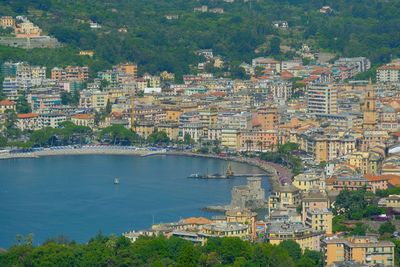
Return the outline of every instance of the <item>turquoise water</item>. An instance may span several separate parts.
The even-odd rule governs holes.
[[[59,156],[31,159],[1,160],[0,166],[0,247],[6,248],[13,244],[18,233],[25,236],[29,233],[34,233],[34,245],[39,244],[48,238],[63,234],[78,242],[86,242],[101,229],[104,234],[120,234],[125,231],[149,228],[153,222],[169,222],[193,216],[202,216],[210,218],[216,213],[205,212],[200,209],[208,205],[223,205],[230,202],[230,193],[233,186],[246,184],[246,178],[237,178],[230,180],[196,180],[185,178],[190,174],[196,172],[205,173],[207,168],[210,173],[221,172],[227,165],[226,161],[212,159],[177,156],[153,156],[149,157],[102,155],[82,155],[80,156]],[[247,165],[233,162],[232,170],[241,173],[260,173],[260,169]],[[263,186],[268,192],[269,186],[268,179],[264,178]],[[119,177],[120,185],[113,184],[115,177]]]

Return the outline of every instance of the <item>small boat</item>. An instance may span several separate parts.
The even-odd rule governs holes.
[[[192,178],[197,179],[204,178],[204,176],[198,173],[194,173],[190,175],[189,174],[188,178]]]
[[[119,179],[117,178],[114,179],[114,184],[119,184]]]

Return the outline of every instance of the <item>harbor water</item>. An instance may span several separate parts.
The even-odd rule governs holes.
[[[216,214],[204,211],[200,208],[210,205],[224,205],[229,203],[232,186],[246,184],[246,178],[220,179],[187,179],[191,173],[220,173],[226,169],[229,161],[205,158],[164,155],[146,157],[115,155],[82,155],[80,156],[56,156],[33,159],[12,159],[0,161],[0,248],[6,248],[14,244],[16,235],[20,234],[24,236],[34,232],[34,246],[49,238],[62,234],[78,242],[86,242],[100,230],[107,235],[112,233],[119,235],[125,231],[149,228],[152,223],[169,222],[193,216],[203,216],[209,218]],[[237,162],[231,162],[233,172],[242,173],[263,173],[258,168]],[[266,178],[261,181],[265,191],[269,192],[269,182]],[[113,183],[117,177],[119,184]]]

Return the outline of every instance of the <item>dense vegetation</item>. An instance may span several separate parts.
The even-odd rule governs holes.
[[[212,238],[203,246],[195,246],[189,241],[174,237],[168,239],[164,237],[140,237],[136,242],[132,243],[125,237],[110,236],[106,237],[100,233],[86,244],[77,244],[73,241],[71,242],[64,236],[49,239],[36,248],[32,246],[33,236],[29,235],[22,243],[22,236],[17,236],[16,244],[4,252],[0,252],[0,266],[7,266],[128,266],[179,266],[183,267],[200,266],[256,266],[287,267],[295,266],[302,267],[322,266],[322,258],[320,252],[307,250],[303,253],[297,243],[291,240],[282,242],[279,246],[264,243],[254,244],[244,241],[238,238]]]
[[[299,146],[298,144],[289,142],[285,144],[278,147],[277,151],[273,152],[267,152],[261,153],[260,158],[263,160],[280,164],[284,165],[290,168],[291,168],[293,175],[297,175],[303,171],[303,165],[302,161],[300,157],[294,155],[293,153],[298,150]],[[273,146],[269,149],[273,149],[274,147]]]
[[[303,42],[314,48],[346,56],[366,56],[371,59],[374,65],[388,62],[391,57],[397,57],[400,52],[400,34],[398,30],[400,23],[400,3],[396,1],[368,0],[363,1],[331,0],[284,0],[236,1],[232,3],[209,0],[193,1],[174,0],[168,1],[111,0],[106,2],[98,0],[76,0],[72,1],[42,0],[25,1],[21,0],[0,0],[0,15],[27,15],[47,33],[54,36],[64,43],[65,47],[57,50],[45,49],[36,49],[32,51],[24,51],[14,48],[0,48],[0,61],[7,59],[24,59],[34,63],[48,66],[74,64],[82,65],[87,64],[95,71],[107,68],[111,65],[125,60],[139,62],[141,72],[148,71],[153,73],[165,70],[176,73],[178,78],[182,73],[190,73],[191,67],[204,60],[194,54],[197,49],[212,48],[216,54],[228,59],[230,68],[234,72],[242,61],[248,61],[255,56],[274,56],[281,59],[292,57],[295,49],[299,48]],[[194,12],[192,8],[206,5],[210,8],[220,7],[224,9],[224,14]],[[286,20],[289,24],[289,29],[278,29],[271,26],[273,20]],[[79,50],[92,50],[96,53],[94,58],[76,56]],[[102,29],[91,29],[88,23],[82,23],[77,20],[98,22],[102,25]],[[324,15],[318,11],[324,5],[330,5],[335,12]],[[166,14],[178,14],[180,19],[166,20]],[[119,32],[118,28],[126,28],[127,32]]]

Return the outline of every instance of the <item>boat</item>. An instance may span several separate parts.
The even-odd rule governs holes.
[[[188,177],[188,178],[192,178],[197,179],[204,178],[204,176],[199,174],[200,173],[192,173],[194,174],[190,174]]]
[[[119,179],[117,178],[114,179],[114,184],[119,184]]]

